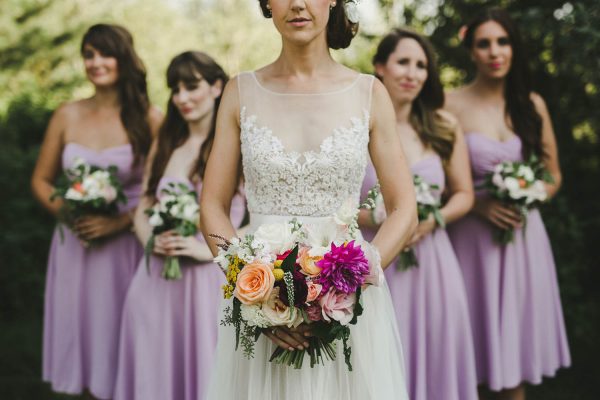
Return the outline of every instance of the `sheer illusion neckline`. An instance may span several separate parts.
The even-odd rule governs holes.
[[[369,123],[369,115],[368,111],[364,110],[362,118],[351,118],[350,123],[350,127],[335,127],[332,132],[324,137],[316,147],[312,149],[302,150],[292,150],[285,147],[281,138],[274,134],[272,129],[264,125],[258,125],[253,115],[246,116],[246,106],[241,109],[241,118],[243,122],[251,124],[253,128],[266,136],[270,141],[276,150],[281,154],[289,156],[296,160],[303,158],[305,163],[310,158],[314,158],[324,153],[331,147],[331,143],[337,138],[350,132],[359,124],[366,125]]]
[[[355,79],[348,85],[342,88],[330,91],[315,93],[290,93],[278,92],[267,88],[261,83],[256,75],[256,71],[251,71],[250,74],[253,78],[257,86],[262,90],[270,94],[281,96],[312,96],[331,95],[343,93],[350,90],[356,86],[360,79],[363,74],[359,73]]]

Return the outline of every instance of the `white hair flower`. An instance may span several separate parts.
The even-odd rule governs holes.
[[[344,5],[345,13],[347,18],[350,22],[355,24],[359,22],[359,12],[357,6],[357,0],[346,0]]]

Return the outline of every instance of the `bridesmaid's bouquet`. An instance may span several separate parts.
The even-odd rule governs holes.
[[[292,328],[304,323],[309,324],[312,335],[308,340],[311,345],[306,349],[292,351],[279,347],[271,354],[270,361],[300,369],[306,353],[310,357],[310,367],[336,358],[336,341],[341,339],[346,364],[351,371],[350,325],[355,324],[363,311],[360,301],[362,286],[366,284],[380,285],[382,277],[379,253],[370,244],[358,238],[357,209],[348,202],[326,223],[315,224],[301,223],[295,219],[285,222],[261,225],[253,235],[227,240],[221,237],[213,236],[222,240],[219,253],[215,260],[226,272],[227,284],[223,286],[225,299],[233,298],[232,306],[226,308],[222,324],[234,326],[236,333],[236,350],[241,342],[245,356],[251,358],[254,353],[254,344],[263,329],[271,329],[282,326]]]
[[[536,156],[531,156],[527,162],[518,161],[514,162],[503,162],[496,165],[492,172],[488,173],[482,186],[494,198],[517,209],[526,223],[527,211],[538,206],[548,199],[544,182],[553,183],[553,178]],[[510,243],[514,238],[514,229],[503,230],[497,229],[494,235],[494,239],[499,243],[503,245]]]
[[[183,183],[170,182],[166,187],[161,190],[158,200],[152,207],[144,211],[149,217],[149,223],[152,227],[152,234],[146,245],[145,250],[146,266],[149,272],[149,258],[154,248],[155,240],[156,236],[166,231],[173,230],[182,236],[191,236],[197,233],[199,218],[199,208],[196,192]],[[162,277],[167,280],[176,280],[182,277],[179,259],[177,256],[166,256],[165,263],[162,272]]]
[[[77,157],[70,168],[66,169],[58,179],[51,199],[60,198],[64,201],[59,214],[59,219],[69,227],[79,218],[86,215],[114,215],[118,213],[118,204],[127,202],[122,186],[117,176],[117,167],[112,165],[107,168],[103,168],[89,164],[83,158]],[[62,229],[59,224],[61,236],[63,236]]]
[[[416,196],[418,218],[419,222],[423,221],[428,219],[432,214],[438,226],[444,228],[445,226],[445,222],[440,212],[441,204],[440,200],[435,196],[434,191],[439,191],[439,186],[434,184],[428,184],[420,175],[413,175],[413,180]],[[418,266],[418,261],[412,248],[407,248],[400,253],[397,264],[397,269],[403,271]]]

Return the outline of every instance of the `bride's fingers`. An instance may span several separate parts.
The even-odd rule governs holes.
[[[301,334],[297,334],[290,332],[287,328],[283,327],[277,327],[271,331],[276,337],[284,342],[289,346],[293,348],[297,348],[301,350],[304,349],[304,345],[305,339]]]
[[[281,339],[276,335],[275,334],[276,330],[264,330],[263,333],[266,336],[276,345],[279,347],[292,351],[294,350],[294,346],[286,342]]]

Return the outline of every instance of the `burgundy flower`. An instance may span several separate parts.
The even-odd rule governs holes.
[[[322,310],[320,305],[318,304],[312,304],[306,308],[306,310],[308,317],[311,321],[318,321],[322,320]]]
[[[355,240],[351,242],[337,246],[332,242],[331,249],[316,265],[321,268],[321,273],[319,278],[319,282],[323,287],[321,292],[326,293],[331,286],[335,287],[337,291],[344,293],[354,293],[365,281],[366,276],[369,274],[370,270],[368,261],[359,244],[355,246]]]
[[[293,273],[294,299],[294,306],[300,307],[306,302],[308,293],[308,286],[306,280],[306,276],[299,271],[301,270],[295,269]],[[288,296],[288,292],[284,280],[275,282],[275,286],[280,288],[279,296],[281,300],[286,306],[290,307]]]

